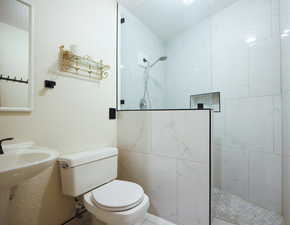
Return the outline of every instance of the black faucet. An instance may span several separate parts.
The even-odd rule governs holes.
[[[15,138],[4,138],[6,139],[1,139],[0,142],[0,155],[4,154],[2,146],[2,142],[9,141],[13,140]]]

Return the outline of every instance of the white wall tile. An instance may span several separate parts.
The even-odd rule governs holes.
[[[183,144],[182,146],[181,153],[180,157],[189,161],[200,162],[208,165],[210,142],[209,144],[210,134],[209,130],[210,128],[210,112],[208,111],[205,112],[201,111],[196,111],[193,115],[192,111],[184,111],[183,115],[181,115],[183,118],[183,123],[184,133],[181,140]]]
[[[145,159],[146,155],[139,153],[135,152],[127,151],[123,149],[120,149],[119,153],[118,168],[118,178],[121,179],[130,181],[135,182],[144,187],[146,183],[146,177],[147,177],[145,169],[145,162],[144,157]]]
[[[290,36],[288,36],[283,38],[282,39],[281,44],[281,48],[282,60],[281,58],[282,64],[282,83],[283,91],[286,92],[290,90],[290,60],[289,62],[290,56]],[[289,30],[290,28],[290,24],[289,25],[289,26],[284,28],[284,30]],[[283,30],[281,30],[281,33],[283,33]],[[290,23],[290,20],[289,22]]]
[[[188,161],[179,160],[177,169],[178,191],[177,189],[178,197],[178,206],[177,210],[178,214],[178,224],[187,225],[209,225],[209,167],[206,165],[193,163]]]
[[[284,155],[282,165],[283,165],[282,170],[282,191],[282,198],[283,214],[286,224],[287,225],[289,224],[290,220],[290,191],[289,193],[290,187],[290,178],[289,180],[290,174],[290,157]]]
[[[209,112],[196,111],[194,114],[190,111],[171,111],[166,113],[162,112],[152,112],[152,152],[156,154],[189,160],[197,162],[208,162],[209,154],[208,150],[209,148]],[[195,129],[199,127],[198,131]]]
[[[250,74],[249,82],[250,88],[250,96],[280,95],[280,39],[279,38],[275,39],[269,39],[261,41],[257,41],[255,45],[249,48]]]
[[[118,147],[120,148],[119,161],[119,179],[129,180],[137,183],[141,185],[150,198],[150,212],[156,215],[175,223],[179,220],[184,225],[191,225],[192,217],[194,224],[208,225],[209,179],[209,111],[194,111],[178,110],[180,111],[128,112],[118,112]],[[147,142],[151,142],[151,138],[144,139],[136,144],[136,137],[139,137],[140,127],[144,126],[144,122],[149,123],[148,127],[152,129],[152,151],[146,149],[151,147]],[[133,149],[126,147],[135,145]],[[183,157],[187,159],[183,161],[179,159]],[[199,161],[199,163],[195,163],[191,161]],[[184,151],[185,145],[187,149]]]
[[[290,141],[289,137],[290,133],[290,96],[290,91],[286,92],[284,92],[283,97],[283,155],[289,157],[290,157]]]
[[[243,43],[238,44],[230,46],[224,45],[221,43],[216,43],[213,35],[212,60],[213,78],[213,87],[215,91],[221,91],[225,97],[243,97],[248,96],[249,90],[249,83],[248,76],[249,72],[248,57],[248,46]]]
[[[134,152],[130,152],[125,150],[120,150],[119,167],[119,179],[122,179],[138,183],[144,188],[145,193],[149,196],[150,200],[150,207],[149,211],[155,215],[171,221],[176,223],[177,199],[177,189],[176,166],[176,159],[172,158],[163,157]]]
[[[273,113],[274,113],[272,97],[262,97],[231,100],[226,101],[226,109],[225,113],[226,121],[226,145],[230,148],[232,146],[236,146],[244,150],[272,152],[274,151],[274,124]]]
[[[278,96],[273,96],[274,115],[274,152],[280,154],[282,154],[282,115],[282,99],[280,95]],[[284,124],[284,121],[283,122]]]
[[[119,142],[118,143],[119,148],[130,151],[145,152],[151,152],[151,112],[137,112],[131,111],[129,112],[118,112],[118,122],[117,126],[118,138]]]
[[[258,205],[271,210],[275,210],[277,212],[281,212],[281,181],[282,183],[281,176],[281,155],[271,154],[267,154],[259,152],[249,152],[250,165],[249,169],[250,183],[249,181],[250,187],[250,200]]]
[[[175,157],[179,157],[180,155],[182,144],[181,139],[184,134],[183,126],[184,122],[184,118],[182,116],[183,112],[173,111],[165,113],[161,111],[159,112],[152,112],[152,151],[154,154],[158,154],[166,156]]]
[[[159,216],[172,222],[176,222],[177,200],[177,188],[176,165],[176,159],[169,158],[152,155],[148,155],[148,156],[144,158],[145,164],[146,178],[144,187],[145,191],[149,194],[150,198],[150,208],[149,212],[153,213],[154,215]]]
[[[226,191],[239,196],[246,200],[249,198],[249,185],[248,187],[249,181],[249,172],[248,167],[249,169],[248,160],[248,152],[240,149],[231,149],[228,151],[223,151],[222,154],[223,158],[222,165],[222,188]]]

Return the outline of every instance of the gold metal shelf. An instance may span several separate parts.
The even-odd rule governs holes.
[[[91,57],[87,56],[80,56],[76,55],[71,51],[66,50],[64,49],[64,45],[63,45],[59,47],[59,68],[61,72],[65,72],[75,74],[73,75],[78,75],[89,79],[98,80],[102,80],[106,79],[109,75],[108,70],[110,70],[110,66],[108,65],[104,65],[103,61],[102,60],[98,61],[93,60]]]

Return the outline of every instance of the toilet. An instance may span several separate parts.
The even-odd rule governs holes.
[[[103,148],[93,151],[89,151],[70,154],[62,156],[58,159],[59,164],[61,169],[62,189],[63,194],[74,197],[83,196],[83,201],[86,208],[97,220],[110,225],[134,225],[143,221],[148,210],[149,206],[149,199],[140,185],[132,182],[117,180],[118,149],[114,148]]]

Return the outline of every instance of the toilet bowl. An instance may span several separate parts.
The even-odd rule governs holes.
[[[149,207],[149,200],[148,196],[144,193],[143,188],[135,183],[117,180],[114,180],[84,195],[84,203],[87,210],[92,214],[99,220],[111,225],[129,225],[136,224],[140,222],[145,219],[146,213]]]
[[[136,225],[144,220],[149,207],[149,199],[141,186],[135,183],[116,179],[117,175],[117,162],[118,150],[115,148],[106,148],[93,151],[76,153],[60,157],[58,161],[61,169],[62,186],[62,190],[65,195],[76,197],[83,196],[84,207],[98,220],[109,225]]]

